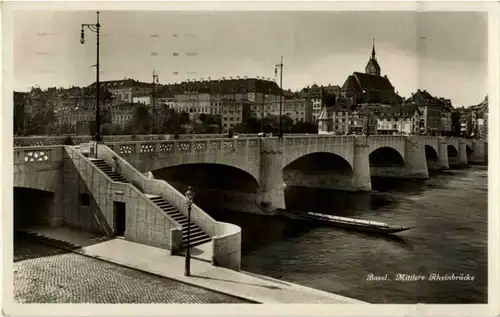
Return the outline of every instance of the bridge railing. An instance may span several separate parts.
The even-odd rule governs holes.
[[[14,147],[14,164],[27,163],[35,163],[54,162],[58,162],[63,160],[64,154],[64,148],[61,146],[34,146],[30,147]]]
[[[14,147],[31,146],[69,145],[76,145],[87,142],[92,141],[92,137],[88,135],[64,135],[60,136],[30,136],[14,137]],[[175,140],[175,134],[157,134],[153,135],[103,135],[103,143],[116,142],[142,141],[153,140]],[[180,140],[207,139],[218,139],[225,138],[226,134],[180,134],[176,137]],[[240,134],[237,138],[253,138],[258,137],[258,134]]]
[[[164,140],[154,141],[139,141],[117,142],[110,142],[105,144],[113,149],[117,154],[126,156],[131,155],[151,154],[158,155],[164,155],[176,153],[181,154],[186,154],[207,151],[229,151],[246,149],[253,150],[258,148],[259,146],[258,138],[245,138],[241,139],[227,138],[222,139],[192,140],[176,140],[168,141]]]
[[[173,134],[156,134],[154,135],[107,135],[103,136],[104,143],[124,142],[143,141],[194,140],[228,139],[227,134],[179,134],[176,140]],[[76,145],[82,143],[88,142],[92,140],[91,136],[85,135],[65,135],[61,136],[32,136],[14,137],[14,147],[40,146],[61,145]],[[323,138],[351,138],[355,136],[344,136],[307,133],[298,133],[296,134],[284,134],[284,139],[291,138],[310,138],[308,139]],[[238,139],[260,138],[258,134],[238,134]],[[418,137],[426,139],[445,138],[447,139],[456,137],[436,136],[413,135],[413,137]],[[368,138],[387,138],[408,137],[406,136],[376,135],[372,135]],[[366,136],[357,136],[361,138]]]

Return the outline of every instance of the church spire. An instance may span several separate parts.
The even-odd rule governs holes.
[[[375,45],[375,37],[373,40],[373,44],[371,56],[365,68],[365,73],[368,74],[378,76],[382,75],[381,74],[381,70],[376,58]]]
[[[375,46],[375,38],[373,38],[373,44],[371,57],[372,59],[376,59]]]

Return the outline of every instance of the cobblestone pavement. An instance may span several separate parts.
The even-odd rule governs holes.
[[[14,297],[17,302],[24,303],[250,303],[244,300],[186,284],[137,271],[65,251],[27,241],[16,241],[14,248]]]

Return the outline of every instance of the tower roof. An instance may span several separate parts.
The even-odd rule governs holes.
[[[365,72],[368,74],[370,74],[380,76],[380,72],[381,70],[380,66],[377,61],[376,57],[375,44],[375,39],[373,39],[373,41],[372,52],[369,60],[365,68]]]
[[[371,59],[376,59],[375,44],[375,37],[373,40],[373,45],[372,50]]]

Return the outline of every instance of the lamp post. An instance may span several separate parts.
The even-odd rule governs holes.
[[[100,37],[100,28],[101,26],[99,22],[99,11],[97,11],[97,20],[96,24],[81,24],[81,37],[80,41],[82,45],[85,41],[84,31],[85,27],[96,34],[96,107],[95,120],[96,128],[95,137],[95,141],[98,142],[102,141],[102,137],[100,131],[100,85],[99,76],[100,68],[99,55],[100,45],[99,41]],[[96,158],[97,156],[97,148],[96,150]]]
[[[157,85],[159,81],[158,78],[158,74],[155,69],[153,69],[153,73],[152,90],[152,98],[151,102],[152,106],[152,134],[155,134],[156,110],[157,112],[156,103],[156,83]]]
[[[260,127],[261,133],[264,133],[264,106],[267,99],[267,95],[263,95],[261,109]]]
[[[279,67],[280,71],[280,96],[279,115],[279,136],[280,140],[283,136],[282,131],[282,113],[283,93],[283,88],[282,84],[283,76],[283,56],[281,56],[281,59],[280,64],[275,65],[275,75],[277,75],[277,71]]]
[[[190,270],[190,261],[191,257],[190,250],[190,243],[191,233],[190,229],[191,217],[191,210],[195,194],[191,189],[191,186],[189,186],[187,191],[185,194],[187,200],[188,214],[187,235],[187,248],[185,258],[185,276],[189,276],[191,275]]]

